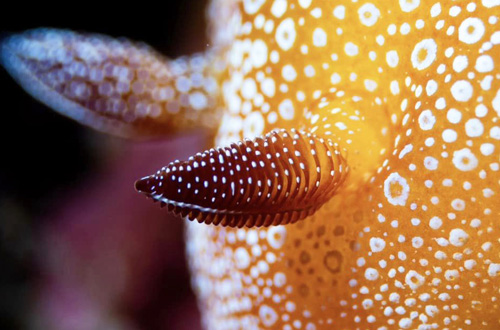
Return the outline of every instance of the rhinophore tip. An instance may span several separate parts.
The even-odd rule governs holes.
[[[149,198],[155,191],[155,182],[154,177],[150,176],[147,176],[140,179],[135,182],[135,188],[137,192],[147,195]]]

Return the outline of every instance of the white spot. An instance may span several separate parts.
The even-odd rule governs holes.
[[[271,51],[270,55],[270,59],[272,63],[277,63],[279,60],[280,59],[279,52],[275,50]]]
[[[500,0],[482,0],[482,5],[487,8],[491,8],[496,6],[500,6]]]
[[[494,68],[494,62],[490,55],[481,55],[476,59],[475,70],[481,73],[488,72],[492,71]]]
[[[397,32],[397,28],[395,24],[390,24],[387,29],[387,31],[389,35],[393,35]]]
[[[490,137],[496,140],[500,140],[500,127],[496,126],[495,126],[490,129]]]
[[[285,306],[285,310],[290,313],[292,313],[296,310],[296,306],[297,307],[295,303],[291,301],[287,301],[289,302],[286,302]]]
[[[488,275],[491,277],[497,277],[500,272],[500,264],[498,263],[491,263],[488,268]]]
[[[438,87],[438,85],[436,81],[434,80],[429,80],[426,85],[426,92],[428,96],[432,96],[437,91]]]
[[[387,178],[384,183],[384,193],[389,203],[393,205],[397,205],[402,206],[406,205],[406,201],[407,201],[410,189],[408,184],[405,178],[401,177],[397,172],[390,174]]]
[[[267,234],[267,239],[268,243],[272,248],[276,249],[280,249],[283,245],[285,243],[286,237],[286,228],[283,226],[275,226],[277,227],[272,227],[268,229]]]
[[[467,241],[469,237],[469,236],[464,230],[457,228],[450,230],[449,239],[449,241],[453,246],[460,247],[464,245]]]
[[[486,116],[488,112],[488,108],[483,104],[478,104],[475,109],[475,115],[480,118],[482,118]]]
[[[401,159],[413,150],[413,145],[411,144],[407,144],[401,151],[399,155],[399,159]]]
[[[398,293],[394,292],[392,292],[389,296],[389,301],[393,302],[394,303],[399,303],[400,299],[400,295]],[[391,278],[394,277],[395,273],[395,271],[394,269],[390,271],[394,271],[394,275],[389,274],[389,275]]]
[[[345,45],[344,49],[345,53],[349,56],[354,56],[358,55],[359,50],[357,45],[351,42],[347,42]]]
[[[367,310],[373,307],[373,300],[369,299],[364,299],[362,303],[363,308],[366,310]]]
[[[274,124],[278,120],[278,116],[275,111],[273,111],[268,114],[267,119],[269,124]]]
[[[180,76],[176,81],[176,89],[179,91],[183,93],[187,93],[191,88],[191,80],[187,78],[184,76]]]
[[[459,211],[463,211],[465,208],[465,202],[461,199],[457,199],[459,198],[455,199],[451,202],[452,209]]]
[[[425,282],[425,278],[414,270],[411,270],[406,274],[405,279],[405,283],[409,286],[411,290],[416,290]]]
[[[266,78],[262,80],[261,85],[261,90],[263,94],[269,97],[273,97],[275,94],[275,83],[273,79],[271,78]]]
[[[426,156],[424,159],[424,164],[425,168],[432,171],[437,169],[439,163],[437,159],[431,156]]]
[[[265,327],[269,327],[274,325],[278,319],[278,315],[277,314],[273,308],[268,306],[269,305],[261,305],[259,309],[259,316],[262,323]]]
[[[275,0],[271,8],[271,12],[275,17],[279,18],[286,12],[287,8],[287,1],[285,0]]]
[[[365,4],[359,8],[358,12],[359,18],[362,24],[366,26],[372,26],[377,22],[379,17],[380,17],[380,12],[378,8],[374,5],[370,3]]]
[[[249,138],[253,138],[262,134],[263,132],[264,127],[265,123],[261,113],[256,111],[254,111],[249,114],[245,119],[243,125],[243,129],[244,137]]]
[[[203,93],[199,92],[195,92],[189,95],[189,102],[191,107],[195,110],[199,110],[204,109],[207,105],[207,99],[205,95]]]
[[[435,61],[436,57],[437,50],[437,46],[436,42],[432,39],[425,39],[417,43],[411,55],[412,66],[418,70],[423,70],[427,68]]]
[[[482,123],[479,119],[475,118],[468,120],[465,125],[465,128],[467,136],[472,137],[478,137],[482,135],[484,131],[484,128]]]
[[[433,128],[436,122],[436,118],[433,114],[431,110],[424,110],[419,116],[418,120],[420,128],[425,131],[430,130]]]
[[[433,229],[435,230],[439,229],[442,225],[443,221],[442,223],[442,219],[436,216],[432,218],[431,218],[429,222],[429,226]]]
[[[249,45],[247,43],[243,43],[238,41],[236,41],[231,49],[231,50],[229,58],[230,63],[235,66],[239,66],[242,64],[244,53],[248,51],[247,47],[245,47]]]
[[[234,93],[233,92],[225,94],[226,100],[227,105],[230,112],[235,114],[240,112],[241,106],[241,98],[237,95]]]
[[[248,78],[243,81],[241,89],[241,95],[246,99],[253,99],[254,95],[255,96],[257,89],[255,81],[251,78]]]
[[[464,20],[461,24],[459,28],[459,40],[465,43],[469,44],[473,44],[479,41],[483,36],[485,32],[485,27],[483,22],[478,18],[469,17]]]
[[[418,248],[422,247],[424,242],[422,238],[420,237],[415,237],[413,238],[412,239],[412,245],[414,248]]]
[[[398,81],[394,80],[392,80],[390,86],[390,90],[393,95],[398,95],[400,93],[400,89]]]
[[[286,51],[290,49],[293,45],[295,41],[296,37],[296,33],[294,20],[290,18],[286,18],[286,19],[282,21],[278,27],[277,26],[275,37],[279,47]]]
[[[330,78],[331,83],[334,84],[338,84],[341,80],[341,78],[339,74],[337,73],[333,73]]]
[[[302,8],[307,9],[310,5],[312,1],[313,0],[299,0],[299,4]]]
[[[399,0],[400,8],[401,6],[402,11],[406,12],[410,12],[417,8],[419,6],[420,2],[420,0]]]
[[[500,31],[497,31],[493,33],[490,38],[490,42],[494,45],[496,45],[500,44]],[[492,24],[491,22],[490,24]],[[490,18],[491,20],[491,17]]]
[[[319,8],[317,7],[315,8],[310,12],[312,16],[316,18],[320,18],[322,15],[322,10]]]
[[[407,23],[403,23],[400,28],[400,32],[402,35],[406,35],[410,33],[411,29],[410,25]]]
[[[458,135],[455,130],[451,129],[445,129],[442,134],[442,137],[444,141],[448,143],[451,143],[455,142],[458,136]]]
[[[287,99],[285,99],[279,104],[278,109],[280,114],[282,118],[286,120],[290,120],[294,118],[294,106],[291,100]]]
[[[249,266],[250,262],[250,256],[248,252],[245,248],[241,247],[240,247],[235,250],[234,254],[235,264],[238,269],[245,269]]]
[[[365,79],[364,83],[365,87],[368,91],[373,92],[378,86],[376,82],[372,80],[369,79]]]
[[[324,47],[327,43],[327,35],[325,31],[321,28],[316,28],[313,33],[313,45],[317,47]]]
[[[393,68],[397,67],[397,66],[399,62],[399,58],[398,54],[396,50],[392,50],[386,53],[386,60],[389,66],[389,67]]]
[[[408,318],[402,318],[399,322],[398,324],[400,328],[405,329],[409,329],[412,325],[412,319]]]
[[[447,112],[447,118],[450,123],[455,124],[459,123],[460,122],[462,117],[462,113],[459,110],[452,108]]]
[[[286,64],[288,65],[283,66],[282,71],[282,75],[285,80],[290,82],[295,80],[297,76],[297,75],[296,71],[292,65]]]
[[[345,123],[341,122],[337,122],[333,125],[336,127],[340,130],[342,131],[347,129],[347,125],[346,127]]]
[[[255,14],[260,8],[265,1],[266,0],[244,0],[244,4],[243,2],[245,12],[249,14]]]
[[[492,102],[493,109],[496,111],[498,116],[500,116],[500,88],[497,92],[495,97]]]
[[[425,307],[425,312],[429,317],[433,317],[436,316],[439,311],[438,307],[434,305],[428,305],[426,306]],[[424,298],[420,300],[426,301],[428,300]]]
[[[279,288],[284,286],[286,283],[286,276],[284,273],[280,272],[276,273],[274,276],[273,282],[274,280],[274,285]]]
[[[431,12],[430,10],[431,17],[435,17],[439,15],[441,12],[441,5],[438,1],[438,3],[435,3],[431,8]]]
[[[385,240],[381,238],[376,237],[372,237],[370,240],[369,244],[372,252],[376,253],[380,252],[385,249],[386,244]]]
[[[333,15],[338,19],[343,20],[345,17],[345,7],[343,5],[339,5],[334,8]]]
[[[475,169],[478,165],[478,161],[476,157],[471,151],[471,150],[467,148],[463,148],[465,149],[458,150],[453,153],[453,159],[452,161],[456,168],[462,171],[470,171]]]
[[[468,67],[468,57],[463,55],[461,55],[456,57],[455,58],[453,62],[453,69],[457,72],[461,72]]]
[[[480,148],[481,153],[485,156],[489,156],[492,155],[495,149],[495,147],[493,144],[489,143],[485,143],[481,145]]]
[[[267,62],[268,54],[268,49],[266,43],[260,39],[258,39],[253,42],[252,47],[250,53],[250,58],[255,68],[258,68],[262,66]]]
[[[446,102],[445,98],[441,97],[437,99],[435,103],[435,107],[439,110],[443,110],[446,106]]]
[[[476,261],[472,259],[469,259],[465,261],[464,264],[465,269],[470,270],[472,270],[477,264],[477,262]]]
[[[461,11],[461,8],[458,6],[454,6],[450,8],[449,13],[450,16],[455,17],[459,15]]]
[[[491,89],[491,85],[493,80],[493,76],[491,75],[486,75],[482,81],[481,81],[480,85],[483,90],[487,91]]]
[[[377,270],[373,268],[367,268],[365,271],[365,278],[370,281],[374,281],[379,278],[379,274]]]
[[[473,88],[469,81],[463,80],[459,80],[455,82],[451,88],[451,92],[456,101],[462,102],[466,102],[470,100],[473,94]]]
[[[265,23],[265,19],[264,15],[260,14],[258,15],[257,15],[254,21],[254,26],[258,29],[262,29]]]
[[[487,189],[483,189],[483,195],[485,198],[489,198],[493,196],[495,194],[494,191],[489,188],[485,188]]]

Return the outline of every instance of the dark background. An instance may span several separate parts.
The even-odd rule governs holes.
[[[169,217],[133,191],[133,178],[150,173],[167,162],[198,150],[203,143],[204,136],[188,136],[174,137],[168,141],[155,141],[147,143],[134,143],[92,131],[52,111],[30,97],[0,68],[1,105],[0,140],[0,329],[42,328],[65,329],[72,318],[82,308],[77,302],[71,311],[59,309],[73,304],[73,295],[55,293],[65,281],[64,288],[73,286],[85,296],[88,286],[98,291],[113,282],[113,276],[106,275],[106,269],[111,263],[106,258],[96,266],[95,260],[106,254],[106,247],[112,246],[111,259],[123,253],[127,271],[126,284],[104,304],[96,303],[95,309],[111,315],[110,319],[118,319],[115,329],[196,329],[199,323],[199,315],[189,281],[184,251],[182,220]],[[0,37],[38,27],[51,27],[98,33],[144,41],[171,58],[204,50],[207,43],[205,32],[205,1],[195,0],[158,2],[135,2],[129,6],[123,2],[106,9],[104,3],[68,2],[64,5],[46,4],[35,7],[24,2],[11,3],[0,11]],[[91,272],[91,286],[87,277],[80,283],[80,274]],[[93,329],[91,325],[81,324],[74,329]],[[101,299],[91,292],[90,304]],[[62,249],[66,254],[62,258],[58,254]]]

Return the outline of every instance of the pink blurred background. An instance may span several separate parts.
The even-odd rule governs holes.
[[[207,146],[208,136],[202,133],[177,136],[164,141],[134,142],[111,137],[92,131],[54,113],[25,94],[4,71],[0,69],[0,85],[2,92],[2,118],[0,125],[0,231],[0,328],[5,329],[72,329],[76,330],[99,329],[200,329],[200,321],[195,298],[190,286],[184,247],[183,220],[170,216],[156,204],[135,192],[133,184],[136,179],[153,172],[176,158],[183,159]],[[52,8],[44,3],[39,9],[29,5],[29,11],[37,14],[35,19],[24,15],[26,4],[13,2],[11,9],[0,11],[0,35],[45,26],[101,33],[145,41],[169,57],[201,51],[206,48],[204,8],[206,1],[189,0],[164,2],[161,9],[145,2],[139,6],[107,9],[85,2],[71,8]]]

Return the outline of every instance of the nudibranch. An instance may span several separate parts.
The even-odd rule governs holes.
[[[187,250],[205,327],[209,329],[500,329],[500,151],[500,0],[437,1],[413,0],[340,0],[332,1],[244,0],[240,2],[217,0],[210,7],[213,48],[202,59],[208,64],[199,67],[194,58],[177,67],[145,48],[103,38],[56,31],[21,35],[2,43],[2,61],[8,70],[28,91],[58,110],[96,128],[126,136],[143,136],[175,130],[177,121],[183,129],[200,126],[220,115],[215,147],[184,162],[173,163],[137,183],[137,188],[179,214],[208,224],[187,223]]]

